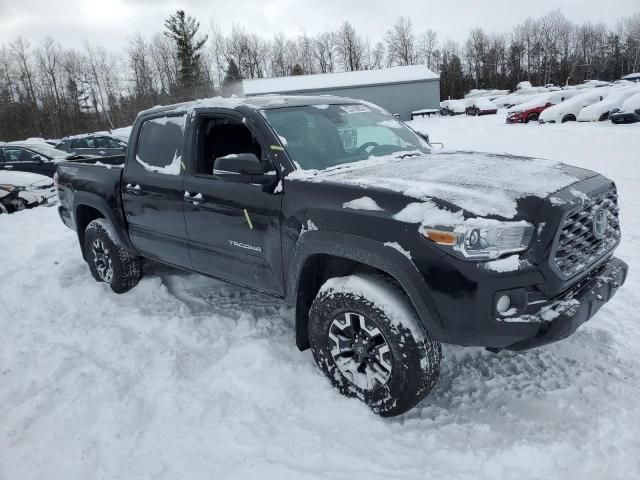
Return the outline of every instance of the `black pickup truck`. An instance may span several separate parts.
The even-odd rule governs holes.
[[[535,158],[467,152],[432,151],[427,139],[373,104],[334,97],[269,97],[210,99],[141,111],[134,124],[126,156],[63,162],[56,175],[62,222],[77,232],[82,253],[94,277],[119,294],[133,288],[142,277],[143,257],[217,278],[286,299],[295,309],[297,347],[311,348],[318,367],[341,393],[361,399],[383,416],[399,415],[419,403],[433,387],[440,371],[441,342],[499,350],[524,350],[565,338],[596,313],[626,280],[627,265],[612,255],[621,238],[616,189],[613,181],[590,171]]]

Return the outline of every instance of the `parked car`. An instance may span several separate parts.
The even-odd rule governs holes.
[[[533,93],[518,93],[514,92],[505,96],[494,99],[493,102],[498,108],[510,108],[516,105],[519,105],[528,101],[539,95],[539,92]]]
[[[509,108],[507,112],[507,123],[527,123],[531,121],[537,121],[541,112],[550,107],[571,98],[580,92],[576,90],[558,90],[560,91],[547,92],[536,95],[531,99],[521,104]]]
[[[54,202],[56,194],[53,181],[51,178],[32,173],[18,172],[0,171],[0,213],[11,213],[44,204],[50,204]]]
[[[295,309],[296,342],[300,350],[311,348],[317,366],[341,393],[361,399],[383,416],[399,415],[417,405],[433,388],[441,366],[441,342],[498,349],[523,350],[566,338],[598,311],[626,280],[628,265],[612,255],[620,240],[616,187],[612,181],[592,171],[539,159],[469,152],[431,154],[426,140],[375,105],[337,97],[266,97],[212,99],[150,109],[137,115],[126,156],[99,159],[120,167],[95,165],[96,159],[63,162],[58,166],[57,180],[61,220],[77,233],[83,256],[94,278],[119,294],[130,290],[142,279],[142,258],[149,258],[285,298]]]
[[[577,120],[581,122],[588,121],[604,121],[609,119],[610,112],[615,109],[620,109],[625,100],[640,92],[640,87],[626,87],[613,91],[603,100],[592,105],[586,107],[581,110],[578,115]]]
[[[7,143],[0,144],[0,171],[18,171],[35,173],[49,177],[53,177],[56,170],[56,164],[70,155],[50,146],[45,143],[32,142],[28,143],[14,142]]]
[[[554,106],[547,108],[539,115],[539,123],[564,123],[570,121],[575,121],[579,113],[583,108],[593,104],[602,100],[606,97],[609,92],[607,89],[599,88],[594,88],[584,93],[580,93],[572,98]]]
[[[90,134],[86,135],[80,135],[64,138],[54,147],[65,152],[83,155],[112,156],[122,154],[126,149],[127,143],[121,139],[107,134]]]
[[[619,109],[614,109],[610,115],[612,123],[617,124],[633,123],[640,122],[640,93],[638,93],[625,100]]]
[[[444,116],[451,116],[463,114],[465,113],[466,107],[465,103],[461,100],[445,100],[440,102],[440,114]]]
[[[465,106],[466,104],[465,113],[468,115],[477,116],[481,115],[496,114],[497,112],[497,107],[494,103],[487,99],[482,97],[471,98],[465,99]]]

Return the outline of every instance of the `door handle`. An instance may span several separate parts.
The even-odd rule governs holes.
[[[141,188],[139,184],[134,184],[128,183],[125,188],[127,191],[133,194],[138,194],[141,190]]]
[[[186,191],[185,190],[184,196],[184,200],[192,203],[195,205],[201,204],[205,202],[204,196],[200,193],[191,194],[190,192]]]

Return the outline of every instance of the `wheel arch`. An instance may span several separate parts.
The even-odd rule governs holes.
[[[116,217],[112,210],[104,199],[94,194],[83,192],[76,192],[74,199],[73,215],[79,242],[83,256],[86,261],[86,254],[84,250],[84,237],[86,228],[91,221],[99,218],[103,218],[111,224],[119,240],[127,249],[132,250],[129,240],[122,230],[122,224]]]
[[[309,348],[308,329],[308,317],[309,309],[322,284],[329,278],[348,275],[356,271],[367,271],[381,273],[392,279],[407,296],[425,328],[437,339],[441,336],[442,324],[424,279],[411,260],[398,251],[372,239],[342,233],[319,231],[307,231],[298,239],[289,271],[287,286],[287,302],[295,308],[296,344],[301,351]]]

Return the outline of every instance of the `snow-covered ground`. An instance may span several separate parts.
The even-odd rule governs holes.
[[[640,316],[635,309],[640,302],[640,215],[640,125],[614,126],[610,124],[505,125],[503,115],[477,118],[434,118],[415,121],[414,127],[428,131],[432,141],[443,141],[448,148],[506,152],[551,158],[600,171],[618,181],[624,239],[617,253],[632,266],[627,284],[599,314],[568,340],[530,352],[492,354],[477,348],[446,347],[442,374],[435,391],[421,406],[401,418],[381,419],[356,400],[342,398],[317,371],[309,352],[299,353],[294,344],[292,312],[279,301],[209,279],[150,264],[145,279],[131,292],[120,297],[93,280],[81,258],[75,234],[61,224],[53,207],[0,216],[0,480],[44,479],[354,479],[629,479],[640,478]]]

